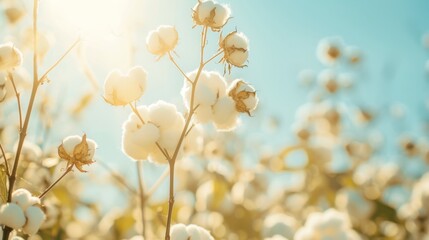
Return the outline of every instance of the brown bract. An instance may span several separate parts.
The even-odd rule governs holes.
[[[232,97],[235,102],[235,106],[237,111],[240,112],[244,112],[251,116],[250,111],[246,105],[243,101],[249,98],[250,97],[255,97],[256,93],[255,91],[241,91],[237,92],[241,85],[246,84],[244,81],[238,81],[234,87],[229,93],[229,96]]]
[[[83,169],[83,165],[87,165],[91,164],[95,162],[88,156],[90,156],[88,144],[86,140],[86,135],[85,133],[82,137],[82,141],[78,144],[75,147],[71,156],[67,153],[62,143],[58,148],[58,154],[61,158],[66,160],[68,161],[67,166],[67,168],[74,165],[81,172],[87,172],[87,171]]]

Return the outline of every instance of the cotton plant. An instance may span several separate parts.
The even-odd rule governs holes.
[[[231,131],[237,127],[240,113],[251,114],[257,106],[258,100],[255,89],[248,83],[241,79],[234,80],[231,84],[227,84],[225,77],[216,71],[209,71],[205,69],[206,65],[219,56],[223,55],[220,61],[230,70],[234,67],[244,67],[247,61],[249,48],[247,36],[240,32],[234,31],[221,38],[218,52],[214,53],[210,58],[206,59],[205,50],[207,43],[207,33],[209,29],[215,32],[221,31],[230,18],[231,11],[228,6],[212,1],[198,1],[192,11],[192,18],[196,26],[201,26],[200,62],[197,69],[188,73],[182,70],[172,53],[177,52],[176,47],[179,40],[179,34],[174,26],[163,25],[148,33],[146,40],[146,46],[148,51],[159,59],[167,56],[184,77],[184,83],[181,93],[187,113],[180,113],[174,104],[159,101],[148,106],[137,106],[137,100],[141,98],[146,89],[146,74],[142,67],[137,66],[129,70],[128,74],[121,74],[116,70],[111,72],[106,78],[103,96],[107,103],[116,106],[129,106],[132,112],[123,125],[122,150],[130,158],[137,161],[138,172],[142,170],[139,161],[144,160],[159,164],[168,164],[170,172],[170,195],[165,238],[170,240],[170,230],[174,199],[174,177],[176,161],[200,148],[202,141],[201,124],[212,123],[218,131]],[[142,204],[142,217],[144,226],[144,204]],[[140,183],[140,191],[143,197],[142,183]],[[150,82],[147,88],[150,89]]]

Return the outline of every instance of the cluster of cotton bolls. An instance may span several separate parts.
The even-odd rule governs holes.
[[[357,76],[356,68],[360,66],[363,59],[361,50],[354,46],[349,46],[345,44],[341,37],[328,37],[319,41],[316,52],[318,59],[326,68],[322,70],[318,73],[310,69],[302,70],[299,74],[299,81],[304,85],[310,87],[317,81],[317,82],[321,89],[316,89],[311,92],[309,96],[314,100],[317,101],[326,94],[331,95],[337,94],[341,90],[347,90],[352,88],[355,83]]]
[[[256,107],[258,103],[258,100],[255,89],[247,83],[241,80],[234,80],[227,89],[226,79],[217,72],[211,71],[202,71],[198,78],[195,90],[194,102],[194,106],[197,106],[195,112],[195,118],[197,123],[205,123],[212,122],[218,130],[225,131],[229,131],[233,129],[237,126],[239,113],[246,113],[250,114]],[[185,79],[183,88],[182,89],[182,95],[186,106],[189,108],[192,94],[192,85]],[[186,75],[190,79],[195,79],[198,72],[194,71]]]
[[[214,240],[209,231],[199,226],[192,224],[188,225],[180,224],[176,224],[171,227],[171,239],[176,240]]]
[[[181,132],[185,123],[183,116],[177,110],[175,105],[163,101],[159,101],[147,107],[143,106],[137,107],[137,113],[131,113],[128,119],[123,126],[122,148],[124,152],[133,159],[138,160],[148,159],[153,162],[160,163],[166,163],[166,158],[160,148],[169,153],[171,157],[175,150],[181,136]],[[202,141],[199,128],[191,129],[178,153],[182,154],[184,147],[190,153],[198,151],[201,147]]]
[[[314,240],[318,239],[347,240],[358,240],[362,238],[352,229],[347,216],[341,213],[334,209],[329,209],[323,212],[314,212],[309,215],[306,220],[305,225],[298,230],[295,235],[293,239],[300,240]]]
[[[22,229],[24,233],[31,235],[37,233],[45,218],[45,214],[40,207],[40,199],[31,195],[29,191],[25,189],[16,189],[12,195],[11,202],[3,204],[0,208],[0,224],[4,225],[16,230],[20,230]]]

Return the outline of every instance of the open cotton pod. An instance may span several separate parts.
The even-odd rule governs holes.
[[[178,33],[174,26],[165,25],[161,25],[157,29],[150,32],[149,33],[146,39],[146,44],[148,51],[155,55],[157,55],[161,56],[169,52],[174,50],[178,42]]]
[[[21,51],[16,48],[13,43],[9,42],[4,44],[0,44],[0,71],[11,71],[15,68],[20,66],[23,62],[22,55]]]
[[[194,6],[193,11],[192,17],[196,25],[202,25],[210,28],[214,31],[220,31],[230,18],[231,12],[230,8],[226,5],[220,4],[211,0],[198,0],[198,3]]]
[[[130,69],[127,74],[123,74],[117,70],[110,72],[106,78],[104,86],[104,92],[103,96],[106,102],[112,105],[117,106],[121,106],[129,104],[139,99],[143,94],[146,89],[146,82],[147,76],[146,71],[141,67],[137,66]]]

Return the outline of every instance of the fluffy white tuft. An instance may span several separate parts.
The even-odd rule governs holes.
[[[25,210],[25,214],[27,219],[25,226],[23,228],[24,232],[31,235],[36,234],[45,219],[45,215],[43,211],[38,207],[34,206],[30,206]]]
[[[141,67],[137,66],[129,70],[128,74],[122,74],[117,70],[110,72],[106,78],[104,85],[104,93],[103,98],[109,103],[115,106],[121,106],[126,105],[135,101],[139,99],[143,94],[146,88],[147,74],[145,70]]]
[[[14,229],[18,229],[22,227],[23,227],[26,222],[26,219],[23,211],[21,207],[18,205],[14,203],[5,203],[7,204],[3,204],[0,208],[0,224],[2,224],[10,227]]]
[[[176,46],[178,42],[178,33],[174,26],[162,25],[157,28],[157,29],[150,32],[149,33],[146,39],[146,44],[148,51],[155,55],[161,55],[161,56],[168,52],[173,51]]]
[[[9,42],[10,43],[1,44],[0,47],[0,71],[9,71],[21,65],[23,60],[21,51],[20,51],[16,48],[15,48],[13,43]]]
[[[235,108],[235,103],[234,101],[231,97],[227,96],[226,97],[220,98],[217,102],[213,107],[213,118],[215,126],[218,130],[224,131],[228,131],[232,130],[237,126],[238,122],[238,113]]]
[[[219,31],[227,22],[231,15],[231,11],[229,7],[210,0],[206,0],[208,1],[203,1],[199,2],[194,6],[193,11],[194,11],[193,18],[194,22],[198,25],[203,25],[211,28],[215,31]],[[211,14],[214,13],[214,15]]]
[[[67,136],[63,141],[62,144],[65,150],[68,155],[73,156],[75,146],[82,142],[82,137],[77,135]],[[95,151],[96,147],[97,149],[97,144],[92,140],[87,138],[86,140],[88,145],[88,155],[89,159],[92,159],[94,155]]]
[[[40,199],[37,197],[33,197],[29,191],[25,189],[21,188],[16,190],[12,193],[12,202],[17,204],[18,205],[25,211],[28,207],[36,204],[40,204]]]
[[[194,224],[187,225],[187,226],[183,224],[176,224],[171,227],[170,235],[172,240],[213,240],[215,239],[211,236],[210,232],[203,228]]]
[[[155,104],[152,104],[149,108],[149,116],[150,122],[151,122],[157,126],[162,129],[166,129],[170,127],[175,125],[176,121],[178,118],[178,113],[175,105],[163,101],[159,101]]]

